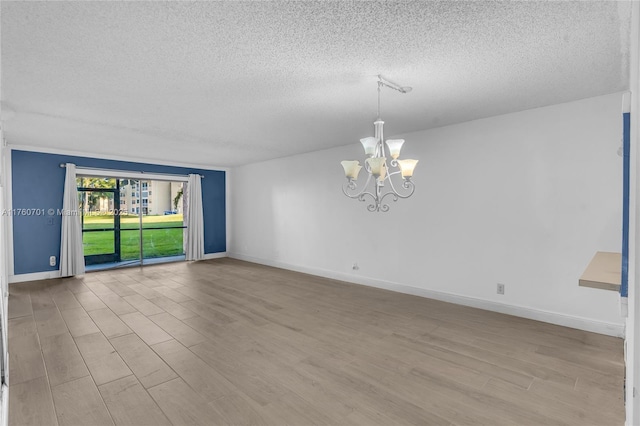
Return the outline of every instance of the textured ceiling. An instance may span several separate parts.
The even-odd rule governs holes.
[[[372,134],[376,108],[376,74],[414,88],[408,95],[383,88],[382,113],[388,136],[620,91],[628,89],[630,3],[626,2],[153,2],[1,2],[2,116],[6,140],[11,144],[213,166],[231,166],[353,143]]]

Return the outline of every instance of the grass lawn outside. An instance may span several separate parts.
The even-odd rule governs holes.
[[[184,254],[183,245],[183,229],[179,228],[169,229],[144,229],[151,227],[183,226],[183,215],[171,215],[143,216],[142,230],[143,238],[143,252],[144,258],[153,258],[171,256],[176,256]],[[140,258],[140,225],[138,216],[120,216],[121,224],[121,260],[132,260]],[[83,232],[84,255],[89,255],[114,253],[114,231]],[[83,229],[92,229],[113,228],[114,218],[110,215],[92,215],[83,217]]]

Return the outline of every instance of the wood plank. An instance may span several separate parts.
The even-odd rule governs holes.
[[[133,294],[135,295],[125,296],[124,299],[141,313],[146,316],[149,316],[157,314],[164,313],[164,310],[149,301],[145,298],[139,294]]]
[[[159,285],[156,286],[164,286],[175,290],[180,288],[184,286],[183,285],[172,280],[160,277],[156,279],[155,278],[154,282]]]
[[[170,299],[160,295],[154,298],[151,298],[148,300],[161,308],[168,313],[181,320],[197,316],[197,313],[194,312],[173,301]]]
[[[154,287],[154,291],[155,291],[168,298],[178,303],[184,302],[192,300],[191,298],[168,287],[164,286],[160,286],[158,287]]]
[[[157,287],[163,286],[163,284],[157,280],[155,279],[145,279],[143,278],[138,281],[139,284],[143,285],[148,288],[153,289]]]
[[[9,357],[9,375],[11,384],[16,384],[33,380],[33,379],[46,376],[45,367],[37,334],[29,334],[24,336],[10,338],[8,342],[10,350]]]
[[[151,320],[184,346],[189,347],[207,341],[207,338],[195,330],[173,316],[163,311],[160,314],[149,316],[150,321]]]
[[[37,311],[44,310],[58,309],[50,294],[44,289],[38,291],[37,290],[31,291],[30,295],[32,307],[34,314],[34,316]]]
[[[151,321],[139,312],[121,315],[121,319],[144,341],[149,345],[153,345],[157,343],[167,341],[172,339],[172,337]]]
[[[29,292],[19,293],[18,294],[12,293],[9,294],[8,309],[8,319],[11,319],[26,316],[32,315],[33,313],[31,298]]]
[[[27,316],[23,316],[8,320],[8,338],[20,337],[38,333],[37,332],[35,321],[32,315]]]
[[[133,374],[119,355],[102,333],[98,332],[97,333],[80,336],[75,338],[76,343],[81,354],[97,386]]]
[[[104,282],[103,284],[119,296],[123,297],[133,295],[137,293],[127,286],[123,284],[118,281],[114,281],[112,282]]]
[[[596,372],[606,375],[614,376],[620,369],[621,365],[620,360],[614,359],[608,359],[601,357],[592,356],[584,352],[578,353],[562,348],[553,347],[544,345],[539,345],[535,352],[537,354],[543,355],[548,358],[564,361],[571,364],[578,364],[584,368],[585,367]]]
[[[81,307],[77,308],[60,311],[70,333],[74,338],[88,334],[96,333],[100,331],[85,310]]]
[[[90,292],[91,290],[84,284],[83,280],[79,279],[71,279],[65,283],[67,289],[73,293],[75,295],[86,292]]]
[[[112,290],[107,287],[102,283],[98,281],[89,281],[85,280],[85,284],[89,287],[91,291],[99,297],[103,295],[115,295]]]
[[[89,372],[86,367],[83,359],[79,352],[73,339],[69,333],[57,335],[41,338],[40,342],[49,380],[52,387],[83,377],[88,376]]]
[[[11,384],[9,391],[9,425],[14,426],[39,426],[46,425],[54,426],[58,425],[51,392],[47,378],[44,376],[29,381],[18,384]]]
[[[178,377],[172,369],[148,346],[135,334],[130,334],[123,336],[111,339],[111,343],[145,388],[149,388],[168,381]]]
[[[220,414],[195,392],[179,377],[170,381],[151,388],[148,391],[160,408],[173,424],[178,425],[200,425],[202,426],[220,424],[225,424],[224,419]]]
[[[78,301],[86,311],[90,311],[99,309],[103,309],[108,308],[93,292],[89,291],[76,294],[74,295]]]
[[[236,392],[230,382],[189,350],[175,340],[166,341],[152,346],[152,348],[185,382],[208,402],[226,396],[232,395]]]
[[[554,398],[547,396],[543,396],[515,387],[511,384],[502,381],[498,379],[490,379],[485,386],[484,393],[503,402],[504,406],[501,411],[511,416],[514,421],[522,423],[534,421],[536,416],[538,417],[537,423],[542,424],[550,424],[554,418],[560,424],[582,424],[585,414],[585,412],[570,406]],[[532,406],[545,406],[544,412],[536,415],[528,408]]]
[[[223,420],[220,424],[235,425],[261,425],[268,424],[267,419],[261,412],[261,409],[248,401],[240,395],[231,395],[220,398],[208,404],[221,416]]]
[[[81,306],[76,299],[72,293],[64,286],[60,291],[51,292],[51,296],[59,310],[61,311],[69,309],[73,309],[80,308]]]
[[[269,404],[263,408],[263,414],[269,419],[267,424],[300,425],[314,425],[319,424],[326,425],[339,424],[333,419],[320,409],[316,408],[313,403],[308,402],[293,393],[288,393],[281,398]],[[428,422],[428,420],[423,419],[425,424],[437,424]]]
[[[135,376],[131,375],[100,386],[99,390],[116,425],[128,425],[132,426],[149,425],[166,425],[170,426],[172,424],[162,412],[151,397],[136,378]]]
[[[114,313],[118,315],[122,315],[130,313],[137,312],[137,310],[128,303],[121,297],[113,293],[109,294],[96,294]]]
[[[431,410],[427,404],[419,405],[409,399],[400,397],[396,392],[397,386],[390,387],[383,381],[372,380],[356,368],[349,366],[336,366],[331,362],[315,357],[311,357],[298,367],[300,371],[311,375],[315,380],[331,384],[331,389],[337,392],[343,398],[352,399],[352,403],[376,408],[383,411],[385,415],[393,419],[395,423],[404,421],[410,424],[450,424],[446,412]]]
[[[607,290],[616,291],[620,291],[621,281],[622,257],[621,253],[607,252],[597,252],[594,256],[579,279],[579,285],[582,286]]]
[[[504,356],[470,346],[457,343],[450,340],[431,337],[430,344],[419,340],[406,338],[402,336],[394,335],[384,339],[394,345],[399,345],[434,358],[459,364],[467,368],[516,385],[522,388],[527,389],[533,381],[534,377],[540,376],[544,378],[555,375],[557,379],[570,383],[574,383],[575,379],[534,364]],[[493,362],[494,357],[502,362]]]
[[[222,291],[216,286],[201,284],[197,284],[198,289],[182,287],[178,291],[191,297],[201,303],[203,303],[225,315],[236,320],[243,320],[255,326],[262,326],[270,322],[265,317],[271,317],[271,311],[263,307],[261,303],[254,307],[248,304],[234,296]]]
[[[111,338],[125,335],[133,332],[124,322],[108,308],[107,308],[90,311],[88,313],[100,330],[107,338]]]
[[[228,324],[237,320],[223,313],[218,310],[211,307],[206,304],[191,300],[187,302],[181,303],[182,306],[194,312],[200,316],[208,320],[218,324]]]
[[[571,406],[576,409],[585,411],[585,417],[592,419],[597,423],[603,424],[607,424],[610,418],[615,418],[617,413],[624,409],[624,399],[622,393],[618,392],[600,392],[596,390],[592,390],[589,392],[583,392],[577,389],[572,390],[568,390],[564,387],[552,382],[536,379],[529,390],[532,393],[545,398],[550,398]]]
[[[62,334],[68,333],[68,329],[65,322],[58,309],[55,306],[47,309],[35,310],[34,313],[34,317],[38,333],[41,338]]]
[[[60,426],[67,425],[90,425],[94,426],[109,425],[114,425],[110,415],[91,377],[85,377],[52,387],[52,392],[58,419]]]
[[[190,350],[211,367],[222,375],[250,400],[260,406],[264,406],[279,399],[290,391],[281,381],[282,375],[278,373],[277,377],[273,377],[264,370],[273,369],[268,363],[258,359],[255,366],[247,357],[245,353],[229,350],[222,345],[217,345],[211,342],[191,346]]]
[[[130,283],[129,288],[133,290],[140,295],[146,298],[147,299],[151,299],[160,296],[160,293],[155,292],[153,289],[139,283],[136,284],[131,284]]]

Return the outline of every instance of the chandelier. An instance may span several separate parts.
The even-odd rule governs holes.
[[[396,201],[400,198],[409,198],[414,192],[415,186],[411,179],[418,160],[411,159],[399,160],[401,148],[404,143],[404,139],[390,139],[385,141],[391,161],[387,161],[387,151],[383,142],[383,122],[380,117],[380,93],[383,86],[393,89],[401,93],[407,93],[411,91],[412,87],[403,87],[384,79],[378,74],[378,117],[374,123],[375,136],[360,139],[367,157],[365,161],[364,168],[367,174],[366,181],[359,191],[357,182],[360,171],[363,167],[358,160],[346,160],[341,162],[347,181],[343,186],[343,192],[347,197],[363,201],[368,200],[372,203],[367,206],[369,212],[380,211],[385,212],[389,210],[389,205],[384,203],[386,197]],[[391,178],[401,174],[401,180]]]

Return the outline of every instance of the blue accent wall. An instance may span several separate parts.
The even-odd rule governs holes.
[[[630,185],[630,113],[623,113],[623,210],[622,233],[622,259],[621,282],[620,293],[622,297],[628,297],[628,265],[629,261],[628,257],[629,249],[629,207]]]
[[[203,201],[205,254],[226,252],[225,180],[226,176],[225,171],[217,171],[100,159],[74,156],[12,150],[11,154],[12,168],[12,209],[62,209],[65,169],[60,167],[59,163],[73,163],[79,167],[180,175],[195,173],[203,175],[202,185]],[[49,266],[49,257],[55,255],[59,260],[61,231],[61,217],[56,215],[52,216],[46,215],[24,216],[13,215],[14,274],[22,274],[51,271],[59,268]]]

